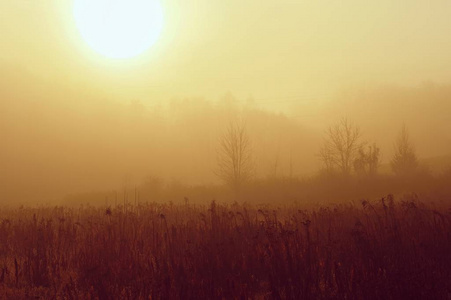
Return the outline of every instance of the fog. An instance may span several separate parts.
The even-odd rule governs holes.
[[[371,3],[348,1],[341,3],[293,1],[282,4],[271,0],[245,3],[236,0],[225,3],[198,0],[195,5],[166,0],[161,2],[165,14],[163,30],[157,43],[142,55],[124,60],[109,59],[92,50],[77,30],[72,10],[72,2],[44,3],[25,1],[1,1],[0,6],[0,33],[3,42],[0,51],[0,196],[5,203],[58,200],[70,194],[111,191],[142,186],[143,182],[162,182],[167,185],[194,187],[223,187],[225,182],[217,175],[220,140],[231,123],[240,119],[250,140],[254,183],[272,179],[308,180],[324,175],[324,163],[318,154],[327,139],[326,130],[344,118],[361,131],[360,142],[366,146],[376,144],[380,151],[378,173],[393,176],[391,164],[395,151],[395,142],[404,125],[408,130],[410,142],[422,168],[431,174],[438,174],[449,167],[451,151],[451,103],[450,64],[451,38],[449,34],[451,5],[446,1],[414,1],[394,3],[387,0]],[[208,191],[204,197],[217,197]]]
[[[338,93],[324,105],[300,106],[279,114],[266,108],[258,100],[236,98],[231,92],[215,99],[193,97],[166,99],[157,99],[152,106],[138,100],[122,101],[103,95],[101,91],[77,87],[54,86],[52,82],[37,78],[23,70],[4,67],[1,73],[0,117],[1,161],[1,196],[6,201],[21,201],[59,199],[68,194],[96,191],[119,190],[125,186],[133,187],[151,178],[156,178],[164,182],[194,186],[203,185],[218,185],[222,183],[216,175],[219,140],[230,122],[238,118],[244,121],[250,139],[256,178],[309,178],[318,174],[322,167],[318,155],[327,128],[345,116],[362,130],[362,142],[376,143],[381,150],[381,172],[390,172],[389,163],[393,155],[395,139],[404,123],[408,129],[420,161],[434,170],[442,170],[449,166],[451,149],[451,122],[449,118],[451,86],[429,83],[411,87],[390,85],[367,87],[351,87]]]

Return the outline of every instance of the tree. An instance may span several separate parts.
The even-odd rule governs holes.
[[[237,193],[241,190],[242,186],[251,179],[254,170],[252,162],[252,155],[250,139],[247,133],[245,123],[238,121],[231,121],[223,135],[220,138],[219,143],[219,147],[217,155],[218,168],[215,174],[228,185]]]
[[[395,153],[391,161],[391,166],[394,173],[401,176],[405,176],[415,172],[418,166],[418,162],[415,149],[413,145],[410,140],[410,136],[406,126],[404,124],[394,145]]]
[[[352,169],[352,165],[355,159],[358,150],[362,144],[360,141],[361,135],[360,128],[353,124],[348,119],[344,118],[339,121],[339,122],[332,126],[330,126],[326,132],[326,139],[323,146],[320,150],[319,155],[328,173],[333,173],[338,172],[345,176],[349,175]]]
[[[356,159],[354,161],[354,169],[358,174],[363,175],[372,176],[377,174],[378,169],[380,161],[380,149],[374,142],[372,146],[368,146],[367,151],[363,145],[359,148]]]

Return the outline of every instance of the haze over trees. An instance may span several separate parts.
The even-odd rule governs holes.
[[[361,135],[356,144],[363,147],[363,152],[355,145],[344,169],[353,175],[371,173],[376,169],[382,175],[395,173],[390,165],[395,150],[393,144],[397,138],[400,119],[404,119],[415,142],[415,153],[419,164],[431,165],[430,171],[437,174],[445,171],[451,151],[451,135],[442,129],[449,127],[449,117],[451,88],[444,86],[423,86],[411,89],[390,87],[353,91],[338,96],[322,109],[293,105],[293,113],[274,112],[258,101],[246,101],[229,94],[218,99],[184,98],[168,101],[150,99],[122,102],[114,98],[110,99],[95,91],[57,87],[31,76],[27,77],[18,72],[0,73],[1,99],[12,99],[8,102],[0,101],[0,136],[4,146],[0,158],[2,168],[0,188],[7,202],[11,199],[37,200],[60,199],[68,194],[122,190],[125,184],[131,189],[136,185],[144,185],[147,177],[158,178],[162,186],[201,186],[218,185],[224,183],[213,173],[217,166],[218,140],[232,116],[240,115],[246,119],[247,134],[251,140],[256,179],[261,180],[270,176],[279,180],[288,177],[294,180],[313,178],[325,163],[317,156],[325,141],[324,131],[340,123],[340,116],[345,116],[350,124],[359,128]],[[338,156],[326,151],[330,158],[330,169],[339,174],[344,168],[333,162]],[[292,199],[300,196],[298,192],[289,191],[286,198]],[[379,151],[368,149],[375,142]],[[383,122],[374,120],[383,115]],[[373,156],[379,153],[378,164]],[[262,197],[269,197],[273,193],[267,192]],[[404,110],[407,105],[416,110]]]
[[[217,160],[218,167],[215,174],[238,195],[242,187],[249,182],[254,174],[254,169],[252,157],[252,150],[251,141],[246,129],[246,125],[244,121],[234,120],[229,122],[225,132],[219,137],[219,146]]]
[[[356,173],[360,175],[373,176],[377,175],[380,164],[381,155],[380,148],[374,143],[368,146],[363,146],[363,145],[359,147],[357,156],[354,161],[354,168]]]
[[[359,149],[362,147],[361,136],[361,132],[359,127],[355,125],[349,120],[347,118],[343,118],[337,123],[331,126],[327,129],[325,142],[319,153],[321,159],[327,173],[339,172],[343,176],[347,176],[351,173],[353,164]]]
[[[418,161],[413,143],[411,141],[409,133],[407,128],[405,124],[404,124],[401,129],[397,138],[394,145],[395,152],[393,157],[391,161],[391,166],[395,174],[402,176],[406,176],[414,174],[418,167]]]

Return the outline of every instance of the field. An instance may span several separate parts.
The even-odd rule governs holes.
[[[5,299],[231,299],[448,299],[451,295],[451,216],[449,208],[422,204],[415,196],[396,199],[390,195],[375,202],[363,201],[359,204],[339,205],[307,210],[297,206],[273,207],[269,206],[261,207],[242,204],[223,205],[212,202],[209,206],[146,204],[105,207],[82,206],[78,208],[50,207],[4,209],[0,211],[0,298]]]

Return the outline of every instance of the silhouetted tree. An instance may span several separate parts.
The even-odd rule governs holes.
[[[224,134],[220,137],[218,153],[217,154],[218,168],[215,174],[228,185],[237,193],[239,192],[243,185],[251,179],[254,170],[252,162],[252,155],[250,139],[247,133],[245,123],[240,121],[231,121],[228,126]]]
[[[391,161],[391,166],[394,173],[398,175],[403,176],[411,174],[417,170],[418,164],[416,153],[414,146],[411,142],[409,132],[404,124],[394,145],[395,153]]]
[[[354,168],[356,172],[361,175],[367,175],[372,176],[377,174],[378,169],[380,161],[380,149],[374,142],[373,145],[369,146],[365,149],[363,145],[359,148],[356,157],[354,161]]]
[[[324,172],[329,175],[335,173],[335,166],[334,159],[332,153],[329,148],[324,145],[320,150],[319,153],[320,160],[321,160],[323,164]]]
[[[324,165],[326,172],[331,173],[338,172],[345,176],[349,175],[352,169],[352,164],[353,164],[358,150],[361,146],[360,138],[361,138],[360,128],[350,122],[347,118],[344,118],[334,125],[329,127],[326,133],[326,139],[323,146],[320,150],[319,155]]]

